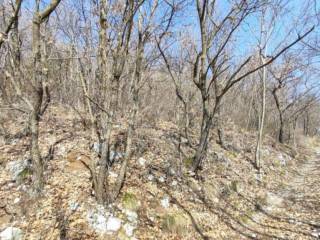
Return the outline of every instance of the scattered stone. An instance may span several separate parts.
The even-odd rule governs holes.
[[[117,178],[118,176],[118,174],[112,171],[110,171],[109,174],[110,177],[113,178]]]
[[[13,178],[13,180],[16,180],[21,177],[26,177],[25,175],[31,174],[31,160],[29,159],[26,159],[22,160],[18,160],[9,162],[6,166],[6,170],[8,170],[11,174]]]
[[[293,219],[289,219],[289,223],[293,224],[293,223],[297,222]]]
[[[141,157],[138,159],[138,164],[139,162],[140,166],[144,167],[146,162],[146,159],[145,159]]]
[[[59,147],[58,150],[57,154],[59,155],[63,155],[67,152],[66,151],[65,145],[64,147],[63,145]]]
[[[118,152],[111,150],[110,153],[110,160],[111,162],[118,161],[119,159],[123,158],[124,154],[120,152]],[[102,144],[98,143],[99,142],[95,142],[90,146],[90,150],[91,149],[98,154],[100,154],[102,150]]]
[[[148,219],[153,222],[155,221],[155,217],[151,216],[148,216]]]
[[[272,206],[276,207],[280,207],[283,203],[283,198],[282,198],[279,196],[273,193],[269,192],[268,192],[266,196],[266,205],[269,206],[274,207]]]
[[[22,184],[18,186],[17,189],[19,191],[27,192],[26,191],[28,190],[26,185]],[[10,187],[12,187],[11,185]]]
[[[122,157],[123,159],[124,154],[123,153],[114,151],[110,151],[110,161],[112,162],[119,161]]]
[[[91,146],[90,148],[96,152],[96,153],[100,154],[102,149],[102,144],[98,143],[99,142],[94,142]]]
[[[164,183],[165,181],[165,177],[164,176],[160,176],[158,180],[159,180],[160,183]]]
[[[314,229],[311,234],[313,236],[317,238],[320,238],[320,229]]]
[[[174,168],[170,167],[168,169],[168,175],[173,176],[177,175],[176,174],[176,170],[175,172]]]
[[[89,211],[87,218],[88,221],[90,226],[95,230],[100,233],[106,233],[107,231],[107,220],[108,214],[104,213],[104,211],[99,209],[96,211]]]
[[[214,152],[213,154],[216,161],[219,162],[220,162],[226,166],[229,166],[231,163],[229,159],[230,158],[225,157],[223,153],[218,152]]]
[[[128,223],[127,222],[124,226],[124,228],[125,232],[128,237],[132,237],[135,229],[135,226],[132,225]]]
[[[262,180],[262,174],[261,173],[257,173],[253,176],[255,176],[255,180],[259,182],[263,181]]]
[[[15,204],[19,203],[20,202],[20,198],[15,198],[13,202]]]
[[[165,209],[169,208],[170,204],[170,198],[167,196],[165,196],[161,201],[162,208],[163,206]]]
[[[79,208],[80,204],[76,202],[71,202],[69,205],[70,209],[73,211],[75,211]]]
[[[108,219],[106,226],[106,230],[109,231],[114,232],[119,230],[121,226],[121,219],[114,217],[110,216]]]
[[[147,178],[148,178],[149,181],[153,181],[154,180],[154,176],[151,174],[149,174]]]
[[[133,223],[137,223],[138,217],[138,216],[137,212],[126,209],[123,210],[123,211],[126,216],[128,221]]]
[[[0,239],[3,240],[21,240],[23,236],[22,230],[18,228],[12,227],[7,227],[5,230],[0,233]]]
[[[173,180],[171,184],[171,186],[177,186],[178,182],[175,180]]]
[[[285,166],[286,164],[286,160],[282,154],[280,153],[278,156],[279,162],[281,166]]]

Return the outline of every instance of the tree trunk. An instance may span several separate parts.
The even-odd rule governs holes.
[[[202,162],[206,155],[208,143],[208,140],[210,129],[212,125],[212,115],[209,114],[209,110],[207,105],[207,101],[204,97],[203,100],[203,112],[201,128],[199,143],[197,147],[196,153],[194,157],[192,168],[192,171],[195,172],[198,170]]]
[[[263,67],[262,72],[262,95],[261,114],[259,124],[258,138],[255,155],[255,160],[256,166],[259,171],[260,174],[262,166],[262,161],[261,150],[263,143],[263,134],[265,117],[266,101],[266,80],[267,74],[266,67]],[[261,64],[265,64],[264,56],[268,55],[267,54],[267,44],[266,42],[264,51],[264,55],[263,57],[260,53],[260,58]],[[264,23],[263,21],[262,28],[262,32],[264,32]],[[265,36],[265,41],[267,41],[267,36]]]
[[[34,170],[33,178],[35,191],[39,193],[42,189],[44,184],[43,172],[44,168],[39,146],[38,140],[39,136],[39,121],[41,109],[43,93],[42,78],[41,62],[40,43],[40,29],[41,21],[37,12],[33,18],[32,33],[32,40],[33,62],[33,85],[32,108],[31,115],[29,124],[29,128],[31,133],[31,157],[33,165],[33,172]]]
[[[277,110],[279,114],[279,118],[280,124],[279,129],[278,140],[280,143],[284,143],[284,126],[283,111],[281,110],[279,98],[278,99],[277,91],[281,88],[277,87],[272,92],[273,95],[276,103]]]
[[[138,111],[139,97],[139,85],[141,80],[142,72],[142,65],[144,50],[144,45],[141,32],[142,30],[139,23],[139,36],[137,49],[136,64],[131,88],[132,102],[132,108],[130,112],[127,134],[125,157],[122,163],[120,171],[114,188],[113,195],[113,199],[117,198],[123,185],[125,179],[127,168],[128,163],[132,153],[132,139],[134,135],[135,126],[136,122],[136,116]]]
[[[217,115],[216,122],[218,137],[218,143],[222,148],[226,149],[227,147],[225,143],[224,136],[224,130],[222,124],[221,125],[222,120],[221,107],[222,109],[222,104],[221,102],[217,108]]]
[[[284,137],[284,123],[282,117],[282,115],[279,116],[281,116],[280,119],[280,123],[279,132],[278,139],[280,143],[284,143],[285,142]]]
[[[31,134],[31,157],[33,165],[33,183],[35,192],[38,193],[43,189],[44,183],[44,178],[43,174],[44,168],[43,160],[40,152],[38,140],[39,140],[39,122],[41,114],[41,109],[43,97],[43,79],[41,61],[41,49],[40,45],[41,37],[40,31],[41,23],[48,18],[55,9],[61,0],[52,0],[48,7],[44,9],[41,13],[39,12],[40,6],[40,0],[37,0],[34,14],[32,24],[32,42],[33,64],[33,70],[32,83],[33,91],[31,96],[32,100],[30,105],[31,111],[29,123],[29,126]]]
[[[293,146],[296,147],[296,131],[298,118],[295,118],[293,124],[293,130],[292,134]]]
[[[108,196],[109,190],[107,178],[108,178],[109,162],[110,144],[109,146],[112,125],[113,119],[112,120],[114,108],[109,107],[109,114],[105,112],[101,113],[102,123],[102,135],[100,144],[102,144],[101,154],[99,160],[100,168],[96,177],[95,194],[97,202],[102,205],[109,204],[111,201]],[[106,48],[107,44],[106,33],[107,24],[106,19],[106,10],[107,6],[105,0],[101,0],[100,5],[100,18],[99,41],[99,47],[98,70],[98,81],[101,87],[103,97],[106,93],[106,88],[105,88],[107,80],[105,72],[106,70]],[[110,103],[112,104],[114,97],[115,92],[113,91],[114,79],[111,79]],[[108,109],[109,106],[103,102],[104,109]]]
[[[97,179],[95,187],[95,192],[98,203],[105,205],[114,201],[118,194],[121,188],[126,170],[127,160],[125,159],[121,167],[120,173],[114,190],[109,191],[108,180],[108,173],[110,166],[111,135],[116,118],[118,107],[118,102],[120,83],[120,79],[124,69],[128,54],[128,50],[133,23],[134,11],[134,1],[132,0],[126,2],[126,11],[123,20],[122,33],[117,35],[117,44],[113,58],[112,73],[109,84],[110,88],[108,89],[109,97],[107,104],[102,105],[109,112],[103,111],[101,115],[102,134],[101,138],[102,146],[100,161],[100,167],[98,171]],[[106,34],[106,1],[102,0],[100,3],[100,21],[99,44],[99,65],[100,83],[103,84],[106,79],[104,72],[106,63],[105,52],[105,47],[107,43]],[[103,92],[108,90],[103,88]]]
[[[304,135],[307,136],[309,135],[309,114],[310,113],[306,112],[306,116],[304,118]]]

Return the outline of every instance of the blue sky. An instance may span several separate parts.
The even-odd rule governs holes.
[[[312,3],[310,10],[314,12],[319,11],[320,7],[320,3],[316,4],[318,0],[286,0],[287,2],[286,7],[277,19],[274,31],[268,45],[269,50],[267,54],[272,55],[275,51],[275,50],[279,45],[283,45],[287,42],[296,38],[297,34],[303,32],[311,27],[312,25],[317,24],[317,18],[307,20],[305,25],[302,23],[304,19],[305,7],[308,2]],[[235,46],[233,49],[233,54],[235,58],[240,58],[253,52],[258,43],[256,38],[259,33],[259,14],[252,14],[238,30],[234,36]],[[185,5],[189,4],[176,20],[175,26],[173,30],[175,31],[182,27],[188,26],[194,38],[199,40],[199,31],[195,0],[185,0]],[[227,11],[229,0],[217,0],[217,5],[222,15]],[[35,0],[24,0],[23,6],[24,10],[31,11],[33,10]],[[61,4],[68,3],[79,3],[79,0],[62,0]],[[49,3],[49,0],[42,0],[43,6]],[[318,28],[311,34],[319,34],[319,30]],[[292,31],[288,37],[286,36],[289,31]],[[274,3],[280,0],[272,0],[273,4]]]
[[[284,10],[277,19],[274,31],[271,38],[269,42],[269,54],[273,53],[275,48],[280,44],[285,42],[284,40],[291,40],[295,38],[298,33],[303,33],[313,25],[317,24],[317,19],[309,20],[307,24],[302,24],[303,11],[307,2],[303,0],[289,0]],[[242,55],[245,53],[252,51],[252,46],[257,45],[257,40],[256,38],[259,34],[260,28],[259,17],[259,13],[251,15],[248,19],[247,17],[246,23],[241,26],[236,33],[235,38],[239,46],[236,50],[238,55]],[[198,25],[198,21],[196,13],[195,3],[188,8],[185,14],[185,17],[180,19],[181,24],[188,24],[193,25],[195,38],[199,35]],[[223,4],[219,7],[221,8],[221,12],[226,11],[227,5]],[[293,31],[287,39],[286,36],[289,31]],[[319,11],[319,4],[316,9]],[[317,33],[315,31],[313,34]]]

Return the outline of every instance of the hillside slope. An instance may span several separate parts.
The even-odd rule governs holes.
[[[10,226],[23,239],[315,239],[320,236],[320,205],[319,201],[320,145],[316,139],[305,139],[295,151],[287,146],[277,144],[267,136],[263,150],[264,160],[263,178],[259,178],[252,162],[255,144],[255,135],[236,128],[232,123],[226,125],[227,151],[215,143],[215,136],[211,139],[206,160],[197,178],[189,175],[188,168],[193,151],[186,143],[181,148],[182,154],[177,153],[178,129],[173,123],[159,122],[154,126],[142,126],[138,128],[134,143],[135,152],[130,164],[125,185],[118,201],[106,210],[97,205],[92,191],[89,172],[79,160],[91,162],[93,155],[89,148],[89,133],[83,130],[81,124],[69,110],[53,107],[41,123],[40,144],[44,157],[49,152],[54,153],[46,159],[46,174],[47,182],[43,195],[36,199],[30,194],[31,166],[28,149],[29,139],[13,137],[8,140],[1,139],[0,174],[0,232],[6,235]],[[12,136],[23,128],[22,119],[20,124],[5,123]],[[120,160],[115,163],[110,175],[115,178],[121,157],[121,145],[119,150]],[[115,137],[121,139],[124,135],[125,126],[119,126]],[[183,165],[182,172],[177,168],[179,162]]]

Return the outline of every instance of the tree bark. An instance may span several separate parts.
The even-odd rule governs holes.
[[[118,102],[120,82],[121,75],[122,75],[127,58],[130,39],[133,25],[134,11],[134,1],[132,0],[127,2],[126,10],[123,17],[122,30],[121,34],[118,34],[117,41],[117,45],[113,57],[113,63],[111,72],[112,72],[110,80],[109,96],[109,100],[105,109],[109,109],[107,113],[105,110],[102,114],[102,150],[100,160],[100,166],[97,177],[96,196],[98,203],[105,205],[114,201],[118,195],[122,185],[126,170],[128,160],[126,158],[122,163],[121,169],[114,189],[109,191],[108,180],[108,173],[110,166],[111,134],[113,130],[113,126],[115,121],[118,108]],[[103,59],[104,45],[101,45],[107,42],[106,39],[106,21],[104,12],[100,12],[100,46],[101,50],[100,57],[101,64],[99,72],[103,71],[103,65],[106,63]],[[101,3],[105,10],[106,1],[102,0]],[[129,141],[129,148],[131,144]]]
[[[277,91],[281,88],[277,87],[272,91],[272,95],[273,94],[275,100],[277,109],[279,116],[279,121],[280,123],[278,136],[278,140],[280,143],[284,143],[284,126],[283,111],[281,109],[280,102],[277,93]]]
[[[44,184],[43,173],[43,162],[40,151],[39,146],[38,140],[39,136],[39,121],[42,102],[43,91],[42,80],[41,60],[40,43],[40,31],[41,19],[39,15],[39,5],[33,19],[32,32],[32,40],[33,62],[33,69],[34,67],[33,76],[33,95],[32,102],[33,108],[31,112],[30,124],[31,138],[31,155],[33,163],[34,175],[34,187],[36,192],[40,192],[42,189]]]
[[[0,32],[0,49],[3,43],[4,43],[5,39],[9,33],[12,28],[13,25],[17,24],[18,18],[19,13],[21,8],[22,2],[22,0],[16,0],[16,6],[13,14],[9,20],[9,21],[4,31],[2,32]]]
[[[280,114],[281,118],[280,116],[280,123],[279,132],[278,139],[280,143],[284,143],[285,142],[284,137],[284,122],[282,118],[282,114]]]
[[[32,83],[33,87],[32,100],[31,102],[32,106],[30,117],[29,126],[31,134],[31,157],[33,165],[33,183],[34,189],[36,193],[40,193],[43,188],[44,184],[44,177],[43,173],[44,169],[43,159],[42,159],[39,147],[39,122],[41,114],[41,110],[43,95],[43,81],[41,61],[40,32],[41,24],[45,19],[47,19],[57,6],[61,0],[53,0],[47,8],[43,12],[39,12],[40,5],[40,1],[36,0],[36,5],[35,12],[32,21],[32,42],[33,64],[33,72]]]
[[[202,103],[202,109],[203,107],[202,114],[202,120],[200,136],[199,142],[193,161],[192,167],[191,171],[195,172],[198,170],[201,165],[203,160],[206,156],[209,135],[211,126],[212,126],[212,119],[213,115],[209,113],[208,105],[207,100],[203,98]]]
[[[267,70],[265,65],[262,69],[262,77],[261,82],[262,88],[262,92],[261,96],[262,100],[261,107],[261,114],[259,122],[259,126],[258,137],[255,155],[255,159],[256,167],[259,171],[259,173],[261,172],[262,164],[262,157],[261,150],[263,143],[263,134],[265,117],[266,105],[266,86]],[[261,51],[263,47],[262,45],[264,41],[265,42],[264,51],[264,57],[260,52],[260,60],[262,65],[266,64],[265,63],[265,59],[263,58],[267,55],[268,47],[268,33],[265,33],[265,23],[264,19],[265,15],[265,11],[263,11],[263,13],[261,21],[261,32],[262,36],[264,39],[261,38],[259,47]]]
[[[139,84],[141,80],[142,72],[142,65],[144,50],[144,40],[142,36],[142,31],[139,20],[139,27],[137,52],[135,68],[134,77],[132,83],[131,89],[132,101],[132,108],[130,112],[127,134],[125,157],[123,161],[116,183],[114,190],[113,197],[115,199],[117,198],[123,185],[125,179],[128,163],[132,153],[132,140],[135,132],[136,116],[138,111],[139,95]]]

